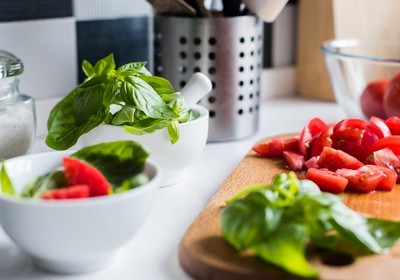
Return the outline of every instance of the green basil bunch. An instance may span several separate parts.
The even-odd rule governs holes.
[[[47,123],[48,133],[45,141],[48,146],[57,150],[64,150],[70,148],[76,143],[80,136],[90,131],[103,123],[120,126],[130,133],[140,135],[153,132],[167,127],[172,145],[179,140],[179,123],[188,121],[194,118],[193,114],[185,108],[184,101],[180,93],[175,91],[169,81],[161,77],[151,75],[145,66],[147,62],[135,62],[126,64],[116,69],[116,65],[112,53],[97,62],[94,66],[85,59],[82,64],[83,70],[87,77],[82,83],[75,88],[52,109]]]

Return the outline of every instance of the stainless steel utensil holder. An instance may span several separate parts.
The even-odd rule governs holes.
[[[212,80],[213,90],[204,98],[199,103],[208,109],[210,113],[209,131],[208,142],[236,140],[248,137],[254,134],[258,129],[260,89],[260,76],[262,65],[262,21],[253,16],[198,18],[163,16],[155,15],[154,20],[154,70],[155,74],[169,79],[176,90],[182,88],[190,78],[194,72],[201,72],[205,74]]]

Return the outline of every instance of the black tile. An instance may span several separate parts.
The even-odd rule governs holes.
[[[24,20],[41,19],[48,18],[69,17],[73,15],[72,0],[6,0],[0,0],[0,22],[13,21]]]
[[[78,66],[79,82],[83,81],[85,77],[81,67],[82,61],[85,59],[93,64],[113,52],[117,67],[126,63],[136,61],[149,61],[148,22],[148,17],[135,17],[133,18],[126,18],[102,20],[82,21],[77,21]]]

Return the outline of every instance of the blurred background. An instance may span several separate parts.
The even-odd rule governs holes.
[[[20,77],[20,90],[34,97],[37,101],[63,96],[85,78],[81,69],[82,60],[85,59],[93,63],[112,52],[118,66],[128,62],[137,61],[148,61],[148,68],[152,71],[152,52],[153,10],[151,5],[145,0],[56,0],[0,0],[0,48],[11,52],[17,56],[24,62],[25,68],[24,72]],[[276,75],[285,79],[286,83],[268,83],[269,90],[263,90],[270,95],[292,94],[294,87],[295,37],[297,1],[290,0],[274,23],[264,23],[264,39],[263,60],[264,76]]]

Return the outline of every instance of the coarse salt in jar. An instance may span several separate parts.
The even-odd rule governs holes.
[[[23,72],[23,64],[21,60],[12,54],[6,51],[0,50],[0,159],[6,159],[26,154],[30,151],[35,138],[36,130],[36,120],[35,103],[33,98],[29,96],[20,93],[18,86],[19,81],[16,77]]]

